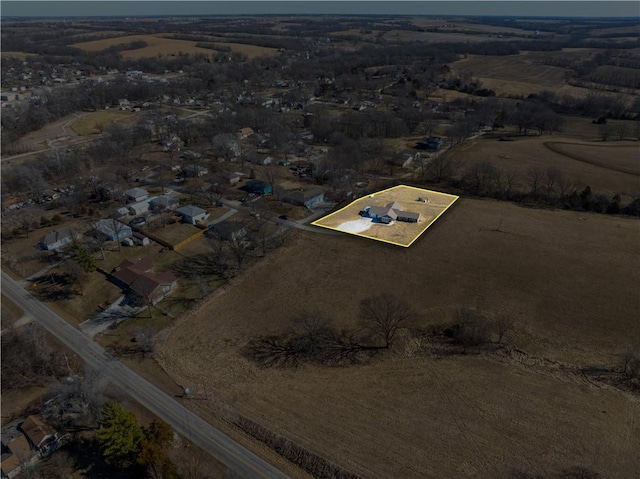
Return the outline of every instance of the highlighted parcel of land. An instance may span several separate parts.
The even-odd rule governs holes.
[[[399,185],[394,187],[383,190],[367,195],[356,200],[341,209],[313,222],[312,225],[351,234],[404,247],[410,247],[459,197],[452,195],[405,185]]]

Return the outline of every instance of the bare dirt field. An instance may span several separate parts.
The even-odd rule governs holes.
[[[616,364],[627,343],[640,340],[638,281],[640,277],[640,257],[637,250],[640,222],[632,219],[559,211],[531,210],[500,202],[460,199],[452,210],[409,250],[345,236],[301,235],[296,242],[258,264],[227,291],[216,295],[170,330],[160,352],[161,363],[176,381],[206,387],[243,413],[366,477],[507,477],[515,470],[547,475],[576,465],[594,469],[605,477],[632,478],[640,474],[635,452],[640,432],[638,398],[607,388],[600,389],[577,379],[492,356],[458,356],[440,360],[414,356],[409,342],[370,364],[346,368],[303,367],[293,370],[261,370],[239,354],[253,336],[283,333],[292,315],[303,309],[319,309],[332,315],[337,325],[347,327],[354,325],[359,299],[382,290],[403,297],[416,307],[423,325],[447,322],[455,308],[470,305],[488,314],[501,313],[516,318],[517,328],[509,341],[530,354],[578,366]],[[269,285],[269,294],[257,294]],[[197,405],[207,411],[205,400]]]
[[[196,46],[197,41],[184,40],[180,40],[164,37],[162,33],[157,35],[132,35],[78,43],[71,46],[87,51],[99,51],[114,45],[128,43],[141,40],[147,42],[148,46],[138,49],[125,51],[121,52],[124,59],[132,59],[148,57],[154,57],[159,55],[166,56],[176,55],[181,53],[188,54],[193,54],[198,53],[212,56],[216,54],[216,51]],[[278,54],[277,49],[252,45],[233,43],[225,43],[219,42],[220,47],[229,47],[232,51],[245,54],[249,58],[253,58],[259,56],[272,56]]]
[[[424,189],[401,185],[377,192],[356,200],[347,206],[312,223],[314,225],[393,244],[408,247],[441,215],[456,201],[459,197]],[[359,212],[363,210],[368,206],[372,207],[376,206],[380,207],[396,201],[403,210],[421,214],[418,222],[414,223],[395,221],[391,224],[384,224],[374,223],[368,218],[360,217]],[[426,201],[418,201],[419,197]]]
[[[523,189],[528,189],[528,175],[532,168],[545,169],[551,167],[557,168],[567,180],[573,180],[579,187],[589,185],[592,189],[600,193],[627,193],[632,195],[640,191],[640,182],[636,173],[620,171],[620,167],[633,168],[639,147],[633,143],[611,142],[610,145],[599,143],[577,141],[573,138],[545,135],[532,137],[520,137],[511,142],[500,142],[495,139],[485,139],[475,140],[456,149],[452,154],[462,161],[466,168],[473,164],[486,161],[502,169],[516,171],[519,176],[518,181]],[[544,146],[548,141],[570,151],[575,151],[575,155],[585,155],[578,160]]]
[[[484,81],[488,78],[522,83],[533,86],[541,86],[549,88],[553,88],[563,85],[566,69],[542,64],[529,58],[525,55],[486,56],[470,55],[466,58],[455,62],[451,66],[456,71],[468,72]]]

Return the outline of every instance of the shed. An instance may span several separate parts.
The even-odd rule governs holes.
[[[180,208],[175,211],[182,217],[183,222],[191,224],[195,224],[200,221],[205,221],[210,215],[207,211],[199,207],[190,204]]]
[[[140,233],[136,232],[134,232],[131,238],[134,244],[142,246],[146,246],[150,244],[150,241],[148,237]]]

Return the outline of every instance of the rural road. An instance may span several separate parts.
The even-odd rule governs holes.
[[[106,353],[104,349],[24,290],[22,286],[4,272],[1,272],[2,293],[20,307],[38,323],[76,353],[92,368],[102,373],[108,379],[153,413],[166,422],[176,431],[193,442],[235,472],[239,477],[254,478],[288,478],[285,474],[231,439],[180,404],[174,399]]]

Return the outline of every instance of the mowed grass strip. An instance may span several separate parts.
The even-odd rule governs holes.
[[[389,292],[409,301],[417,310],[424,327],[448,321],[457,306],[474,307],[488,314],[503,314],[515,319],[517,328],[509,341],[531,354],[578,366],[613,365],[629,342],[640,340],[639,309],[640,256],[637,250],[640,222],[631,219],[571,212],[524,209],[509,203],[463,199],[412,248],[406,249],[353,237],[305,234],[280,254],[267,257],[223,294],[217,295],[171,330],[161,349],[163,365],[178,383],[199,384],[220,395],[244,413],[351,470],[368,477],[507,477],[514,470],[541,473],[582,465],[619,478],[637,477],[638,469],[632,438],[638,437],[638,401],[618,391],[593,387],[577,379],[476,355],[438,360],[411,356],[410,342],[399,343],[386,360],[349,368],[304,367],[297,370],[260,369],[238,354],[252,337],[286,332],[291,316],[304,309],[318,309],[332,315],[337,328],[354,328],[360,299],[374,293]]]

